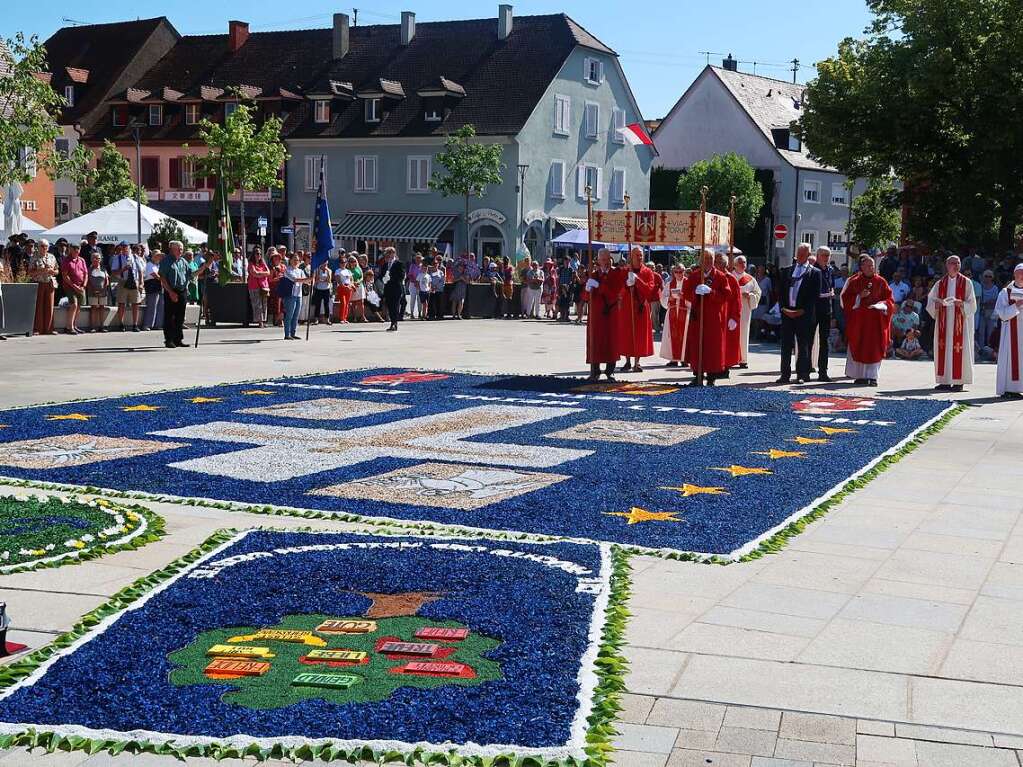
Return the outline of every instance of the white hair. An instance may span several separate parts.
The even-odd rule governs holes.
[[[748,264],[746,257],[740,254],[741,255],[736,255],[733,259],[733,263],[737,263],[741,262],[744,266]]]
[[[961,260],[959,256],[957,255],[952,255],[948,257],[947,257],[945,262],[947,263],[953,261],[960,264],[961,266]]]
[[[829,258],[831,257],[832,253],[831,249],[826,246],[819,246],[816,251],[817,255],[824,254]]]
[[[41,238],[36,241],[37,246],[41,246],[48,250],[49,250],[50,244],[49,239]]]
[[[168,242],[168,250],[176,246],[183,251],[184,247],[182,242],[177,240],[172,240]]]
[[[811,246],[807,243],[800,243],[797,248],[797,253],[805,250],[807,254],[811,254]]]

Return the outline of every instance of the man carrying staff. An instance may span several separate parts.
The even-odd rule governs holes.
[[[1014,268],[1013,281],[1000,292],[996,302],[995,311],[1001,323],[996,382],[996,395],[1007,398],[1020,399],[1023,395],[1023,323],[1020,318],[1023,314],[1023,262]]]
[[[972,384],[972,366],[974,355],[974,316],[977,306],[972,281],[960,273],[961,263],[958,256],[952,255],[945,261],[946,275],[933,286],[928,296],[927,311],[935,320],[933,349],[936,377],[936,389],[962,391],[965,384]]]
[[[687,335],[685,360],[694,371],[695,377],[691,385],[702,386],[704,374],[708,385],[713,385],[717,379],[723,377],[727,366],[726,335],[737,328],[737,321],[728,317],[731,290],[726,274],[714,267],[714,252],[706,248],[702,254],[700,266],[692,270],[686,280],[684,291],[685,298],[691,305],[691,331]]]
[[[861,256],[859,263],[859,272],[850,277],[842,290],[841,299],[846,318],[848,345],[846,375],[854,379],[856,384],[876,387],[880,365],[890,344],[890,329],[894,306],[890,288],[884,278],[875,273],[874,259],[869,256]]]
[[[615,366],[621,354],[621,297],[630,271],[612,265],[610,252],[602,247],[597,253],[595,269],[591,273],[584,288],[588,296],[589,316],[587,327],[587,361],[590,366],[589,382],[597,382],[600,374],[600,365],[604,364],[604,371],[608,381],[615,381],[614,374]]]
[[[686,346],[686,337],[689,326],[690,306],[686,301],[684,294],[686,271],[684,266],[679,263],[672,267],[670,280],[664,285],[661,295],[661,304],[667,311],[664,322],[660,348],[660,356],[668,361],[666,367],[677,367],[683,363]]]
[[[635,245],[630,251],[626,283],[626,289],[622,292],[621,299],[622,308],[619,314],[621,346],[621,352],[625,357],[625,364],[621,372],[642,372],[641,357],[653,355],[652,325],[651,321],[650,302],[658,300],[658,294],[653,271],[645,265],[642,249]]]
[[[748,368],[748,359],[749,341],[752,313],[759,305],[762,293],[760,286],[754,276],[746,271],[747,263],[745,256],[739,255],[733,259],[733,275],[736,279],[739,286],[741,306],[741,313],[739,321],[739,346],[740,358],[737,368],[744,369]]]

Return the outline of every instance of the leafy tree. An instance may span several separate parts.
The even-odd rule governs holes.
[[[853,241],[867,248],[879,248],[898,241],[901,231],[901,217],[898,193],[891,177],[869,179],[864,191],[851,202],[851,236]]]
[[[159,249],[165,253],[169,251],[169,242],[176,240],[183,243],[185,240],[184,232],[178,221],[172,218],[168,217],[157,223],[153,228],[148,241],[149,250]]]
[[[91,155],[81,145],[68,157],[55,151],[54,142],[63,133],[59,124],[60,111],[67,103],[62,96],[56,93],[43,75],[47,70],[46,51],[35,35],[27,39],[19,32],[12,40],[0,41],[0,88],[0,187],[16,182],[23,184],[31,180],[34,168],[43,171],[52,178],[69,178],[77,182],[83,177]]]
[[[245,220],[245,191],[279,188],[283,185],[278,173],[288,157],[285,146],[281,140],[282,119],[271,115],[257,127],[253,117],[253,108],[241,102],[231,115],[227,117],[223,125],[204,119],[199,123],[199,139],[210,149],[207,155],[193,155],[194,167],[197,175],[225,179],[229,193],[239,192],[242,253],[246,253],[247,242]]]
[[[707,208],[708,212],[724,215],[729,215],[731,197],[736,195],[736,229],[750,230],[756,223],[764,204],[763,190],[754,169],[744,157],[732,152],[722,155],[714,155],[709,159],[694,163],[678,180],[678,197],[680,209],[695,210],[700,208],[702,186],[708,187]]]
[[[502,147],[497,144],[485,144],[473,140],[477,134],[473,125],[465,125],[446,139],[444,149],[435,156],[444,171],[434,171],[429,182],[429,187],[440,192],[444,197],[455,196],[464,196],[466,253],[470,250],[469,231],[469,201],[472,196],[483,198],[488,186],[502,184],[502,173],[505,168],[502,158]]]
[[[130,165],[126,157],[120,153],[112,142],[106,140],[97,159],[95,168],[88,170],[79,190],[82,206],[82,212],[86,213],[125,198],[135,200],[139,190],[133,178]],[[147,202],[145,190],[141,190],[141,199],[143,203]]]
[[[1023,135],[1018,128],[1023,116],[1023,37],[1020,33],[1018,0],[867,0],[874,17],[863,39],[845,39],[834,56],[818,64],[818,78],[808,85],[798,131],[816,157],[852,177],[881,177],[893,172],[907,184],[903,195],[916,211],[908,221],[912,236],[936,242],[953,240],[977,242],[997,227],[999,245],[1009,246],[1023,206]]]

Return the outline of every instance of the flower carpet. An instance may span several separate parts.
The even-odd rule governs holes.
[[[39,744],[52,748],[168,753],[180,756],[238,756],[375,759],[410,753],[431,764],[433,754],[453,752],[482,766],[497,757],[532,757],[532,765],[603,763],[625,664],[616,651],[622,639],[627,564],[607,545],[566,542],[512,542],[470,538],[253,530],[218,533],[197,551],[124,591],[48,648],[0,670],[0,745]]]
[[[162,533],[162,520],[150,511],[137,506],[129,507],[102,499],[91,501],[50,497],[24,498],[0,497],[0,574],[77,562],[121,549],[137,548],[158,538]]]
[[[0,415],[0,472],[9,482],[99,488],[131,497],[173,499],[258,511],[380,520],[609,542],[682,556],[738,558],[754,552],[840,491],[863,481],[955,413],[950,403],[761,391],[734,386],[694,390],[660,382],[593,386],[574,379],[481,376],[439,372],[378,370],[307,376],[12,410]]]

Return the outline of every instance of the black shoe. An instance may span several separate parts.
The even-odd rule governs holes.
[[[617,380],[614,376],[613,374],[606,374],[606,380],[609,382],[613,383],[617,382]]]
[[[868,379],[867,384],[870,387],[877,387],[878,383],[876,379]]]
[[[676,361],[669,361],[666,365],[666,367],[673,368],[679,367],[679,363]]]
[[[169,341],[165,341],[165,347],[171,349],[176,348],[175,344]]]
[[[727,368],[726,370],[714,377],[717,378],[721,378],[726,379],[730,378],[730,372]]]
[[[950,385],[944,384],[939,384],[934,387],[935,390],[948,390],[952,388]]]
[[[748,369],[748,363],[742,362],[740,362],[736,367],[739,369],[744,369],[742,370]]]
[[[1005,392],[1000,396],[1004,399],[1015,399],[1013,400],[1023,399],[1023,394],[1016,392]]]
[[[135,332],[140,332],[140,328],[136,325],[134,326],[132,326],[132,331]]]
[[[183,348],[188,346],[189,345],[182,341],[177,341],[176,343],[175,341],[175,346],[179,348]]]
[[[854,382],[855,385],[867,385],[869,380],[860,378],[861,379],[855,379]]]
[[[950,387],[952,391],[957,392],[963,392],[964,390],[964,385],[960,384],[961,385],[955,385],[951,387]]]
[[[811,382],[809,378],[797,377],[796,382],[798,384],[806,384]]]
[[[820,374],[818,377],[818,381],[823,382],[832,382],[832,379],[826,374]]]
[[[785,376],[782,376],[775,381],[775,384],[789,384],[790,382],[790,378]]]
[[[632,367],[631,363],[627,363],[627,364],[623,366],[620,370],[620,372],[625,373],[626,373],[632,372]]]

